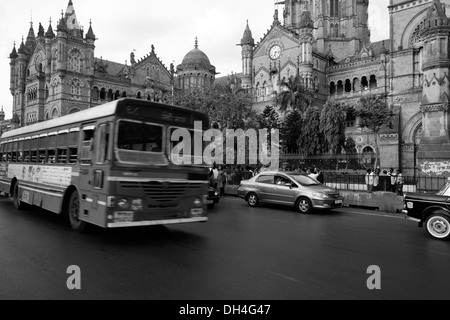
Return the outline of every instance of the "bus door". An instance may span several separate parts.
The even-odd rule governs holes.
[[[95,213],[97,205],[97,201],[95,201],[95,187],[94,189],[95,168],[94,164],[95,158],[95,147],[96,125],[95,123],[82,125],[80,138],[81,142],[81,147],[79,160],[80,164],[79,175],[79,184],[80,214],[80,218],[86,221],[95,223]]]

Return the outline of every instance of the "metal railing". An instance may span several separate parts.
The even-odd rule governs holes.
[[[351,174],[339,172],[324,172],[325,185],[340,190],[367,192],[367,187],[365,179],[365,174]],[[403,192],[414,193],[434,193],[440,190],[448,180],[448,177],[418,176],[403,176]],[[230,171],[226,172],[226,184],[233,186],[238,186],[242,180],[250,179],[254,173],[244,170],[246,171]],[[391,186],[390,176],[384,175],[380,175],[378,178],[378,186],[374,188],[374,191],[387,191],[396,192],[396,189]]]
[[[324,172],[325,180],[325,185],[342,190],[355,191],[367,191],[367,187],[364,174],[351,174],[328,172]],[[420,192],[434,193],[440,190],[447,181],[447,177],[419,176],[403,176],[403,192],[415,193]],[[392,188],[390,180],[390,176],[380,175],[378,178],[378,187],[376,187],[374,191],[395,191],[395,188]]]

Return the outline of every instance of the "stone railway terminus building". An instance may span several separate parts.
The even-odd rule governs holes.
[[[26,125],[86,109],[123,96],[160,101],[164,101],[176,90],[209,86],[219,82],[227,82],[250,91],[254,98],[254,108],[260,112],[268,105],[273,105],[276,93],[286,89],[281,85],[287,78],[300,74],[306,86],[314,90],[316,98],[314,104],[320,107],[330,98],[355,104],[363,94],[387,94],[386,102],[396,115],[393,129],[379,135],[382,168],[402,168],[409,176],[414,173],[444,175],[450,174],[449,98],[450,94],[450,0],[389,0],[390,30],[388,39],[371,43],[368,12],[369,0],[284,0],[275,5],[273,17],[268,17],[269,28],[258,43],[254,41],[248,21],[239,45],[242,47],[242,70],[230,76],[219,78],[205,53],[198,49],[198,43],[185,57],[179,66],[166,68],[152,48],[148,55],[137,60],[131,52],[129,63],[122,64],[95,57],[96,38],[91,24],[86,34],[77,20],[72,0],[70,0],[67,9],[53,30],[51,21],[46,31],[40,24],[36,37],[32,24],[27,37],[23,40],[18,50],[14,47],[10,55],[11,75],[11,92],[13,96],[13,122],[17,125]],[[359,153],[369,152],[374,149],[374,136],[358,128],[356,119],[349,117],[347,134],[354,138]]]

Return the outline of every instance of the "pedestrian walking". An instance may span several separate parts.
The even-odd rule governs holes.
[[[220,197],[226,196],[225,195],[225,191],[224,193],[226,181],[226,175],[222,167],[220,165],[218,171],[219,171],[218,176],[218,185],[219,193]]]
[[[374,182],[374,172],[373,174],[372,169],[368,168],[367,171],[365,178],[366,186],[367,184],[367,189],[368,193],[372,193],[373,192]]]
[[[398,169],[397,172],[396,181],[397,195],[403,196],[403,191],[404,179],[402,174],[402,170]]]

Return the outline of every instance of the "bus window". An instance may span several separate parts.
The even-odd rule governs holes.
[[[15,142],[12,143],[11,160],[11,162],[15,163],[16,161],[17,163],[17,148],[18,144],[16,140]]]
[[[30,147],[31,155],[31,163],[35,163],[37,162],[38,146],[38,138],[34,137],[31,141]]]
[[[56,161],[56,155],[57,139],[57,135],[55,134],[51,135],[49,135],[47,139],[48,139],[47,154],[47,163],[52,164],[54,164]]]
[[[30,161],[30,144],[31,140],[28,138],[27,137],[25,141],[24,139],[23,145],[24,155],[23,162],[25,163],[29,163]]]
[[[39,140],[38,159],[38,163],[40,163],[41,164],[46,162],[46,152],[47,140],[47,136],[41,136],[40,138],[39,136]]]
[[[83,128],[83,138],[82,142],[81,159],[82,164],[91,164],[92,160],[92,154],[94,143],[94,139],[95,127],[94,125],[90,125]]]
[[[96,145],[97,149],[96,156],[96,163],[98,164],[102,164],[108,162],[110,141],[109,140],[109,125],[107,124],[101,124],[99,127],[97,134],[97,138]]]
[[[57,158],[57,163],[59,164],[63,164],[67,163],[68,145],[69,136],[68,131],[64,133],[58,134],[58,139]]]
[[[78,160],[78,152],[79,136],[79,132],[76,127],[76,129],[71,130],[69,134],[69,164],[76,164]]]

